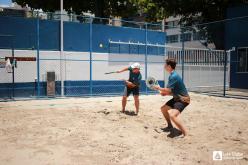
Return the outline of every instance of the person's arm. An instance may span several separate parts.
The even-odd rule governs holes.
[[[171,77],[171,80],[170,78],[168,84],[166,88],[161,88],[160,86],[156,86],[154,87],[155,89],[160,91],[160,94],[164,96],[165,95],[172,95],[172,91],[175,87],[177,82],[177,79],[175,77]]]
[[[159,92],[162,96],[171,95],[172,93],[170,88],[162,88],[159,86],[155,86],[152,88],[159,91]]]
[[[123,80],[127,86],[131,87],[132,88],[136,86],[135,84],[127,80],[123,79]]]
[[[172,93],[172,92],[170,88],[162,88],[158,86],[154,86],[154,89],[158,90],[159,92],[160,90],[160,94],[164,96],[167,95],[171,95]]]
[[[128,71],[129,69],[129,67],[125,67],[127,68],[123,68],[122,70],[117,71],[117,73],[121,73],[125,71]]]

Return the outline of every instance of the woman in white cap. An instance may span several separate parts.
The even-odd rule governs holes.
[[[126,85],[124,90],[124,94],[122,100],[122,111],[124,114],[125,110],[126,104],[127,103],[127,99],[131,93],[133,94],[135,103],[136,112],[135,114],[137,115],[139,111],[139,90],[140,82],[142,78],[142,76],[140,72],[140,65],[139,63],[135,63],[130,66],[118,71],[117,72],[117,73],[121,73],[125,71],[129,71],[129,79],[127,80],[125,80]]]

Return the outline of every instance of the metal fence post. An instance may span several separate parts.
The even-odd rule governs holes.
[[[65,66],[66,68],[65,60],[66,56],[64,54],[64,19],[63,21],[64,17],[63,11],[64,9],[63,4],[63,0],[60,0],[60,67],[61,83],[61,96],[64,97],[65,91],[65,85],[64,87],[66,72]]]
[[[14,37],[11,37],[11,44],[12,58],[12,96],[13,100],[15,96],[15,65],[16,61],[15,61],[14,46]]]
[[[110,50],[111,44],[109,41],[108,46],[108,54],[110,54]]]
[[[181,38],[180,37],[182,44],[182,52],[181,56],[182,70],[182,81],[184,81],[184,32],[182,29]]]
[[[226,95],[226,74],[227,60],[227,52],[225,49],[224,56],[224,81],[223,94],[224,98]]]
[[[92,83],[92,25],[93,19],[90,15],[90,28],[89,32],[90,34],[89,35],[90,39],[89,37],[90,42],[89,47],[90,51],[89,49],[90,53],[90,93],[91,97],[93,93],[92,94],[93,90]]]
[[[145,81],[147,78],[147,56],[148,52],[146,51],[148,51],[147,47],[148,41],[148,36],[147,32],[148,34],[147,23],[145,23]],[[146,94],[148,94],[148,89],[146,85]]]
[[[130,48],[130,44],[128,44],[128,49],[129,55],[131,53]]]
[[[37,10],[37,22],[36,26],[37,34],[36,32],[37,38],[37,60],[36,58],[37,62],[37,96],[40,97],[40,68],[39,53],[39,35],[40,37],[39,32],[39,13]]]
[[[165,87],[165,82],[166,80],[165,79],[166,78],[166,75],[165,74],[166,74],[166,72],[163,66],[163,82],[164,84],[163,87]],[[163,52],[164,52],[164,60],[166,60],[168,57],[167,57],[167,48],[165,47],[163,48]],[[163,43],[167,45],[167,38],[166,35],[165,35],[165,43]],[[165,25],[162,25],[165,26]],[[166,62],[164,61],[164,62]],[[165,34],[166,34],[166,33]],[[164,64],[163,64],[164,65]]]

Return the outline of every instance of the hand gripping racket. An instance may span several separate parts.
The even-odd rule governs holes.
[[[159,86],[160,87],[159,83],[158,82],[155,78],[151,77],[148,77],[146,80],[146,85],[149,89],[153,90],[157,90],[153,87],[155,86]]]

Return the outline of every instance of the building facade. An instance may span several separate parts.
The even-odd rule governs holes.
[[[180,16],[171,16],[165,19],[165,30],[167,35],[166,42],[167,40],[167,45],[171,46],[180,47],[182,46],[182,41],[184,41],[184,43],[185,47],[196,48],[206,48],[206,46],[204,46],[204,43],[206,43],[206,40],[200,37],[199,33],[195,32],[195,33],[187,31],[182,34],[182,33],[179,22],[181,18]],[[215,48],[213,44],[208,44],[208,47],[213,49]]]
[[[227,18],[230,19],[226,22],[225,35],[225,47],[227,50],[232,48],[232,46],[236,48],[234,52],[231,53],[231,57],[230,66],[231,67],[230,74],[230,86],[233,88],[237,88],[248,89],[248,29],[248,6],[238,6],[240,7],[235,7],[227,9]]]

